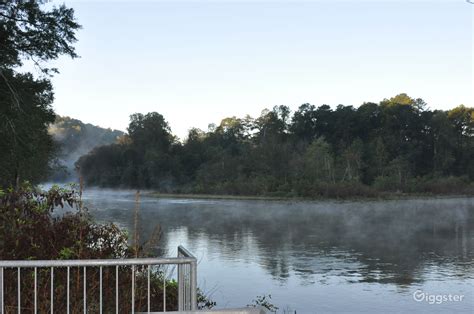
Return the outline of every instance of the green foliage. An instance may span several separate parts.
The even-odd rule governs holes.
[[[253,299],[251,304],[247,305],[249,307],[262,307],[268,310],[272,313],[277,313],[277,312],[279,308],[273,304],[271,300],[272,298],[270,294],[268,295],[257,296],[254,300]]]
[[[54,172],[49,180],[56,182],[62,182],[70,179],[74,172],[74,164],[81,156],[86,154],[96,147],[116,143],[124,140],[125,133],[117,130],[106,129],[89,124],[83,123],[82,121],[68,117],[57,116],[53,124],[49,125],[49,133],[60,148],[58,156],[59,167],[56,167]]]
[[[330,145],[322,138],[317,138],[310,144],[305,153],[303,159],[303,163],[304,163],[302,176],[307,177],[307,179],[314,183],[321,182],[334,182],[335,176],[335,172],[334,157]]]
[[[102,186],[108,186],[119,184],[143,187],[154,186],[166,191],[168,186],[172,184],[176,177],[175,169],[177,164],[173,158],[176,140],[171,134],[168,124],[159,113],[150,113],[146,115],[137,114],[131,115],[131,121],[128,129],[129,133],[128,140],[112,145],[98,147],[89,154],[82,157],[77,163],[78,168],[89,183]]]
[[[61,55],[68,55],[72,57],[77,57],[74,48],[72,44],[76,41],[75,32],[81,26],[75,21],[73,9],[68,8],[64,5],[57,6],[47,11],[40,6],[48,1],[41,0],[39,1],[11,0],[0,3],[0,15],[1,29],[0,44],[2,48],[0,51],[0,67],[5,68],[21,66],[25,58],[34,62],[38,65],[43,62],[56,59]],[[52,69],[40,68],[47,72]]]
[[[474,178],[474,161],[473,109],[461,106],[447,112],[426,110],[425,101],[402,94],[376,104],[367,102],[358,108],[340,105],[334,110],[326,105],[317,107],[305,103],[291,116],[288,107],[281,106],[265,111],[256,119],[230,117],[206,131],[191,129],[185,143],[177,143],[163,117],[156,113],[133,115],[129,129],[129,142],[100,147],[80,159],[77,163],[86,182],[91,185],[137,187],[152,188],[162,192],[275,196],[333,197],[372,196],[381,191],[400,192],[416,191],[411,187],[415,178],[467,176],[467,186]],[[429,193],[429,186],[441,193],[452,189],[438,189],[433,185],[424,185]]]
[[[418,193],[445,194],[474,194],[474,186],[473,182],[469,180],[467,176],[455,177],[451,176],[447,177],[435,177],[427,176],[425,177],[413,178],[408,181],[404,189],[405,192]]]
[[[48,125],[54,121],[55,116],[51,106],[53,99],[52,85],[47,77],[58,70],[44,66],[47,61],[56,59],[61,55],[77,56],[72,45],[76,41],[75,32],[80,26],[75,22],[73,10],[62,5],[45,11],[41,6],[45,1],[33,1],[14,0],[0,3],[0,150],[2,154],[0,161],[0,186],[14,185],[18,187],[21,181],[26,180],[37,182],[46,177],[55,153],[55,146],[48,132]],[[25,60],[37,67],[42,75],[35,79],[31,73],[21,73],[14,71],[24,64]]]
[[[3,194],[0,200],[0,259],[4,260],[19,259],[59,259],[114,258],[123,257],[128,254],[127,239],[115,225],[98,225],[93,223],[88,213],[84,210],[73,212],[69,212],[58,218],[53,216],[53,210],[58,207],[66,207],[79,209],[79,196],[77,191],[61,188],[57,186],[53,187],[48,191],[42,191],[27,184],[23,184],[20,188]],[[102,243],[98,247],[97,243]]]
[[[56,186],[47,191],[43,191],[24,183],[20,188],[0,193],[0,260],[27,260],[81,259],[130,258],[135,257],[135,250],[129,246],[126,233],[113,224],[100,224],[94,223],[81,201],[77,190]],[[167,310],[177,310],[177,285],[175,281],[166,279],[161,269],[154,269],[150,276],[151,301],[155,308],[162,308],[164,279],[166,286]],[[75,312],[82,311],[83,296],[82,291],[84,275],[81,269],[72,267],[70,281],[71,309]],[[108,313],[115,312],[115,268],[104,267],[103,280],[104,312]],[[147,299],[147,267],[136,267],[136,281],[135,310],[146,311]],[[130,311],[131,288],[129,275],[131,271],[131,267],[120,267],[119,272],[120,300],[119,307],[121,313]],[[87,290],[88,312],[97,312],[99,288],[97,268],[87,268]],[[54,274],[55,280],[55,312],[66,312],[66,292],[62,283],[66,282],[66,273],[64,269],[56,269]],[[32,308],[33,300],[32,288],[33,281],[32,271],[22,270],[22,310]],[[16,269],[5,269],[4,277],[5,289],[10,291],[16,287]],[[50,279],[50,270],[39,268],[38,273],[38,285],[49,292]],[[49,312],[50,300],[48,294],[38,294],[38,308],[41,313]],[[6,294],[5,307],[16,312],[17,305],[15,294]],[[200,307],[211,308],[215,303],[199,291],[198,299]],[[53,213],[59,206],[69,209],[64,213]],[[144,247],[138,247],[139,256],[147,256]]]
[[[0,78],[0,149],[2,153],[0,160],[0,186],[6,186],[10,184],[18,185],[20,178],[36,182],[44,178],[49,169],[51,159],[54,155],[55,145],[47,130],[47,125],[54,121],[55,116],[51,106],[53,99],[52,88],[48,80],[42,79],[34,79],[31,74],[18,74],[11,70],[6,69],[0,70],[4,79]],[[11,92],[14,91],[14,98]]]

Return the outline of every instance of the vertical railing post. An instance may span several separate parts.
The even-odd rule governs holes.
[[[151,269],[151,265],[148,265],[147,272],[147,313],[150,313],[151,304],[150,301],[150,279]]]
[[[84,266],[83,269],[83,306],[83,313],[86,314],[87,312],[87,273],[86,266]]]
[[[4,268],[2,268],[4,267],[0,268],[0,304],[0,313],[3,314],[4,314]]]
[[[183,281],[183,266],[182,264],[178,264],[177,266],[177,270],[178,290],[178,311],[182,311],[184,310],[183,301],[183,294],[184,290]],[[178,247],[177,258],[181,257],[182,255],[180,248],[181,247]]]
[[[197,310],[197,262],[195,259],[190,265],[190,290],[191,306],[191,310]]]
[[[116,304],[115,306],[116,310],[116,314],[119,314],[119,267],[117,264],[115,271],[116,269],[116,284],[115,288],[116,298]]]
[[[17,279],[18,283],[18,297],[17,295],[18,303],[18,314],[21,314],[21,269],[20,267],[16,268],[18,269]]]
[[[184,272],[183,270],[184,276],[183,285],[184,283],[184,297],[183,295],[184,303],[184,310],[189,310],[189,266],[188,264],[184,264],[183,266]]]
[[[132,265],[132,289],[131,294],[132,292],[131,298],[131,300],[132,314],[136,313],[135,312],[135,265]]]
[[[37,314],[37,267],[35,267],[34,270],[34,314]]]
[[[99,304],[100,302],[99,309],[99,313],[102,314],[103,312],[103,273],[102,275],[103,270],[102,266],[99,267],[100,277],[100,293]]]
[[[178,311],[184,311],[184,281],[183,264],[179,264],[178,267],[177,274],[178,272]]]
[[[184,247],[180,246],[178,248],[178,257],[190,257],[194,260],[185,264],[178,264],[178,311],[193,310],[197,310],[197,261]]]
[[[51,267],[51,273],[50,271],[51,279],[50,301],[51,305],[51,314],[55,313],[54,312],[54,267]]]
[[[166,312],[166,271],[163,271],[163,312]]]
[[[67,314],[71,313],[70,312],[70,267],[67,267],[67,299]]]

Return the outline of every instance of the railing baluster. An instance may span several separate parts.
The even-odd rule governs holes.
[[[136,266],[132,265],[132,297],[131,295],[132,301],[131,300],[132,310],[132,314],[136,313],[135,312],[134,308],[135,298],[135,267]]]
[[[185,282],[186,288],[186,310],[190,310],[190,293],[189,278],[190,278],[189,275],[190,269],[189,264],[186,264],[186,278]]]
[[[119,282],[118,278],[119,274],[119,267],[117,264],[116,269],[116,301],[116,314],[120,313],[119,312]]]
[[[197,310],[197,263],[198,262],[194,261],[190,263],[190,298],[191,306],[190,310],[195,311],[193,310]]]
[[[100,268],[100,314],[102,314],[102,293],[103,295],[102,290],[102,266],[98,267]]]
[[[20,267],[16,268],[18,269],[17,279],[18,283],[18,313],[20,314],[21,312],[21,272]]]
[[[179,264],[178,267],[178,311],[183,311],[184,309],[184,285],[183,266],[185,265]]]
[[[34,270],[34,313],[36,314],[37,312],[37,267],[35,267]]]
[[[190,273],[191,269],[190,264],[187,264],[187,282],[186,280],[187,286],[187,310],[190,310],[191,308],[191,294],[190,277]]]
[[[54,267],[51,267],[51,290],[50,294],[51,306],[51,314],[53,314],[54,310]]]
[[[183,267],[183,308],[184,306],[183,310],[187,310],[187,264],[184,264]]]
[[[70,267],[67,267],[67,314],[71,313],[70,312],[70,280]]]
[[[147,310],[149,314],[150,312],[150,269],[151,265],[148,265],[147,283],[147,288],[148,292],[147,297]]]
[[[83,310],[84,314],[88,313],[87,312],[87,275],[86,266],[84,266],[83,269],[84,274],[83,283]]]
[[[0,261],[0,314],[6,313],[5,268],[12,269],[14,275],[15,268],[17,268],[17,309],[8,307],[8,310],[20,313],[25,309],[36,314],[43,310],[41,286],[42,282],[41,268],[50,268],[50,313],[54,313],[55,292],[54,277],[55,268],[66,268],[66,285],[60,284],[60,298],[61,308],[66,301],[65,314],[80,312],[80,300],[75,301],[74,280],[71,276],[71,267],[78,268],[77,279],[78,290],[80,287],[80,268],[83,267],[83,310],[84,314],[88,313],[87,298],[88,284],[87,267],[98,267],[100,279],[98,313],[104,313],[104,267],[115,266],[115,313],[123,312],[127,308],[125,299],[125,309],[120,309],[120,286],[119,270],[121,265],[125,270],[131,268],[132,281],[131,286],[131,313],[135,314],[136,290],[145,285],[140,284],[144,278],[144,271],[147,266],[147,312],[151,314],[153,290],[159,282],[154,281],[162,273],[163,312],[167,312],[167,276],[173,276],[173,274],[167,274],[169,269],[168,265],[173,265],[172,270],[178,269],[178,310],[194,310],[197,306],[196,293],[197,289],[196,285],[197,267],[196,259],[184,247],[178,247],[178,258],[147,258],[125,259],[45,261]],[[27,297],[22,297],[22,268],[27,268],[27,277],[31,277],[33,271],[33,294],[31,298],[30,278],[25,284]],[[157,267],[157,265],[161,265],[153,273],[153,266]],[[66,289],[66,300],[62,294]],[[140,289],[139,296],[145,296]],[[95,278],[93,287],[97,287]],[[108,271],[105,279],[110,277]],[[136,274],[137,270],[139,274],[138,280]],[[110,297],[107,292],[105,297]],[[108,308],[107,298],[105,303]],[[144,305],[140,298],[140,304]]]
[[[189,264],[187,264],[187,301],[188,307],[187,305],[187,310],[191,310],[191,297],[192,299],[191,292],[191,265]]]
[[[166,312],[166,267],[165,270],[163,273],[163,312]]]
[[[0,270],[0,287],[1,291],[0,296],[1,297],[0,304],[0,313],[3,314],[4,314],[4,269],[3,266]]]

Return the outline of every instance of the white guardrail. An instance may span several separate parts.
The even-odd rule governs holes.
[[[167,280],[162,268],[168,265],[177,266],[177,311],[193,311],[197,309],[197,260],[185,247],[178,246],[178,257],[172,258],[103,259],[85,260],[16,260],[0,261],[0,313],[45,312],[54,313],[55,306],[61,305],[62,309],[57,311],[69,313],[94,312],[102,313],[106,301],[108,312],[114,307],[116,313],[130,312],[135,314],[136,302],[136,280],[141,277],[144,288],[146,279],[146,306],[147,312],[158,311],[151,306],[151,292],[156,297],[157,292],[152,290],[150,279],[154,280],[154,286],[157,277],[150,276],[153,272],[162,274],[162,307],[158,310],[167,311]],[[130,302],[124,303],[119,298],[120,294],[124,295],[124,284],[130,284]],[[108,295],[104,301],[104,274],[108,284],[115,282],[115,288],[107,286]],[[74,302],[71,306],[71,282],[74,286]],[[60,282],[55,283],[55,272],[61,274]],[[42,301],[42,307],[39,311],[38,298]],[[124,304],[128,304],[129,308],[125,308]],[[110,295],[114,289],[115,295]]]

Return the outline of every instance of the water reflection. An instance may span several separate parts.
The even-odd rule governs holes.
[[[310,289],[316,284],[334,285],[334,280],[341,280],[341,284],[388,285],[398,291],[408,291],[412,285],[423,285],[425,281],[451,283],[468,283],[467,287],[474,282],[474,199],[459,199],[415,200],[380,202],[285,202],[198,200],[179,200],[142,198],[140,220],[142,239],[150,235],[155,225],[159,222],[163,229],[161,245],[156,251],[160,254],[172,254],[178,241],[183,242],[193,251],[213,265],[242,267],[248,270],[256,265],[270,277],[274,285],[284,287],[289,285],[291,280],[298,277],[298,285]],[[127,228],[131,228],[133,217],[133,194],[112,192],[113,198],[102,191],[91,191],[86,194],[87,203],[94,215],[101,220],[118,222]],[[471,296],[473,291],[464,291]]]

